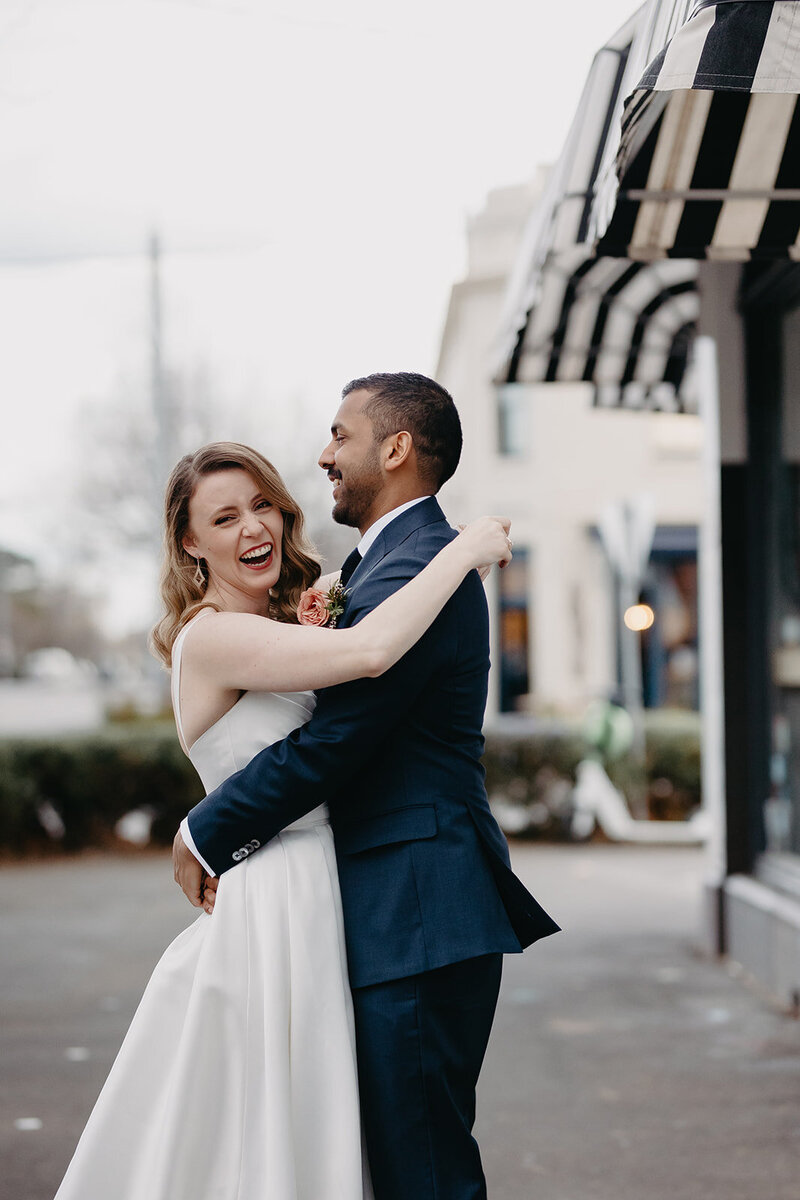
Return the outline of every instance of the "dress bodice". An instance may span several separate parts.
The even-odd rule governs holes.
[[[282,693],[248,691],[243,694],[226,713],[203,733],[188,749],[188,755],[208,793],[246,765],[259,751],[287,736],[306,722],[314,711],[315,697],[313,691]],[[181,658],[186,636],[196,621],[202,619],[209,610],[202,611],[179,632],[172,649],[172,670],[171,693],[176,722],[181,738],[186,745],[180,711],[180,690]],[[322,805],[292,824],[289,828],[301,828],[327,818],[327,807]]]

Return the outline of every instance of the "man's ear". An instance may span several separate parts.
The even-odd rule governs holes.
[[[384,445],[384,469],[391,471],[398,468],[409,460],[413,447],[412,435],[407,431],[401,431],[392,435]]]

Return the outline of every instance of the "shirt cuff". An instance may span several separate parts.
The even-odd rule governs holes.
[[[188,817],[185,817],[180,824],[180,832],[184,842],[189,850],[202,866],[209,877],[216,877],[216,874],[206,862],[200,854],[196,846],[189,827]]]

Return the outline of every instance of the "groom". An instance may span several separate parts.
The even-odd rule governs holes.
[[[476,1200],[487,1195],[479,1151],[471,1132],[475,1115],[475,1090],[496,1006],[503,953],[514,952],[559,929],[511,871],[506,843],[488,808],[480,759],[489,662],[487,606],[480,578],[472,571],[420,642],[387,674],[322,690],[312,719],[281,742],[269,747],[197,805],[184,823],[175,843],[176,878],[194,904],[200,904],[204,876],[227,871],[308,810],[327,800],[335,838],[355,1013],[363,1117],[376,1200]],[[360,529],[361,541],[342,569],[348,595],[340,626],[352,625],[421,570],[453,536],[434,495],[457,468],[462,441],[459,417],[448,391],[423,375],[399,373],[373,375],[348,383],[319,463],[333,483],[334,520]]]

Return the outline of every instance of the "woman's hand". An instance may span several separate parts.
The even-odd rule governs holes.
[[[465,526],[459,526],[460,532],[456,541],[467,556],[471,567],[478,570],[483,580],[489,572],[493,564],[498,563],[502,569],[512,560],[512,542],[509,536],[511,522],[508,518],[486,516],[472,522]]]

